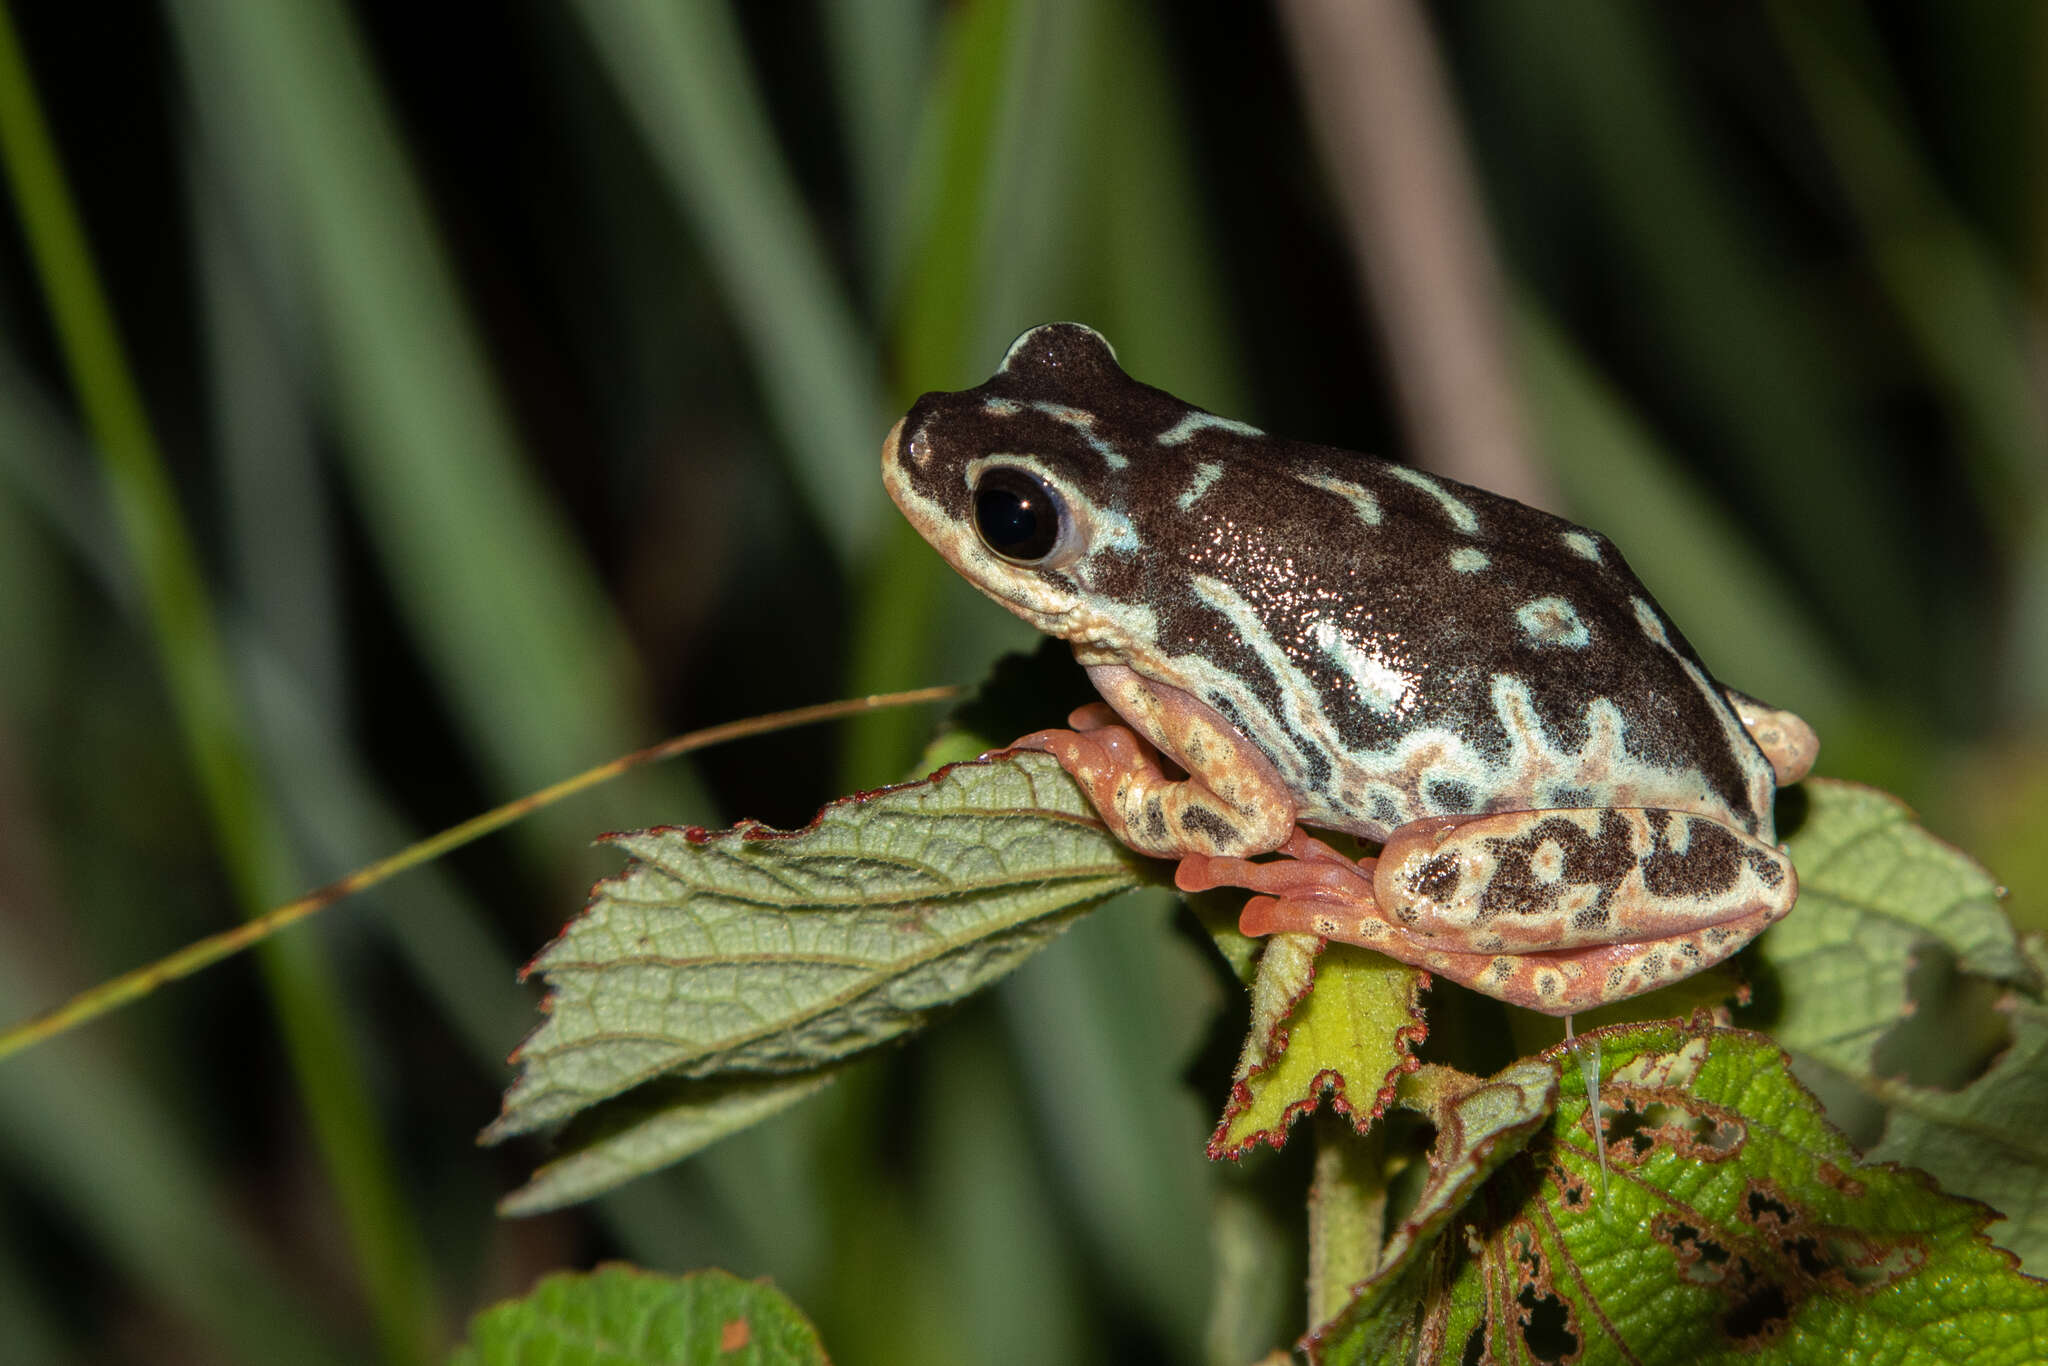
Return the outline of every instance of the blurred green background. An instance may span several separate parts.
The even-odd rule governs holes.
[[[2048,178],[2048,11],[2025,0],[1918,4],[1366,6],[1365,50],[1317,33],[1316,5],[557,0],[419,6],[378,0],[176,0],[67,6],[16,2],[0,248],[0,1005],[19,1016],[492,804],[672,731],[855,692],[978,678],[1026,629],[964,587],[898,523],[875,478],[880,436],[918,391],[979,383],[1023,327],[1062,317],[1098,326],[1138,377],[1284,434],[1394,454],[1442,447],[1401,378],[1445,292],[1346,198],[1432,210],[1384,168],[1430,128],[1398,117],[1355,129],[1304,89],[1291,53],[1309,51],[1345,88],[1389,54],[1434,97],[1484,213],[1425,226],[1481,266],[1477,336],[1501,361],[1502,475],[1612,535],[1724,680],[1804,713],[1824,737],[1820,771],[1889,787],[2005,879],[2024,923],[2048,925]],[[1005,987],[801,1109],[585,1211],[508,1224],[490,1211],[539,1153],[473,1149],[536,1002],[512,975],[615,861],[586,847],[597,830],[662,823],[803,822],[822,800],[906,775],[935,719],[919,712],[751,742],[616,784],[0,1070],[0,1338],[9,1362],[434,1360],[470,1311],[552,1269],[606,1258],[771,1275],[814,1316],[838,1362],[1244,1361],[1299,1331],[1300,1154],[1214,1171],[1201,1158],[1241,1008],[1163,901],[1093,916]],[[62,168],[37,172],[36,101]],[[91,256],[67,252],[66,186]]]

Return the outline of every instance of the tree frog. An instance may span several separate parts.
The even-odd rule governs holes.
[[[1818,743],[1806,722],[1718,684],[1606,537],[1525,505],[1386,460],[1276,437],[1128,378],[1101,335],[1060,322],[1025,332],[983,386],[924,395],[886,437],[884,483],[909,522],[971,583],[1041,631],[1068,641],[1103,700],[1016,744],[1050,753],[1081,783],[1112,834],[1143,854],[1176,860],[1183,890],[1228,886],[1254,891],[1239,921],[1244,933],[1305,932],[1364,946],[1515,1004],[1562,1016],[1656,988],[1726,958],[1794,906],[1797,876],[1773,835],[1773,792],[1810,769]],[[1348,858],[1303,827],[1346,833],[1383,846],[1376,858]]]

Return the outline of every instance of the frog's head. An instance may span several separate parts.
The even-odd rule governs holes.
[[[1034,328],[1012,344],[995,376],[974,390],[926,393],[890,432],[882,449],[883,482],[910,523],[970,582],[1045,633],[1079,641],[1117,635],[1112,584],[1140,550],[1131,494],[1141,477],[1132,467],[1138,434],[1157,433],[1188,406],[1125,375],[1107,341],[1084,325],[1058,322]]]

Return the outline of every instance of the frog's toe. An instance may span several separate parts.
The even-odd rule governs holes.
[[[1240,913],[1239,932],[1247,936],[1257,938],[1279,933],[1298,933],[1321,934],[1314,915],[1305,903],[1284,901],[1277,897],[1259,896],[1248,900]]]
[[[1397,932],[1378,918],[1371,906],[1290,897],[1258,896],[1248,901],[1240,914],[1239,931],[1252,938],[1281,933],[1308,933],[1324,939],[1384,951]]]
[[[1099,701],[1085,704],[1075,709],[1069,714],[1068,723],[1073,730],[1081,732],[1090,732],[1112,727],[1122,727],[1122,718],[1106,703]]]
[[[1124,774],[1157,771],[1150,747],[1126,727],[1110,725],[1087,730],[1046,729],[1017,738],[1008,748],[1042,751],[1051,755],[1085,787],[1112,786]]]
[[[1787,710],[1774,707],[1731,688],[1723,688],[1742,725],[1772,766],[1776,784],[1781,787],[1798,782],[1810,772],[1818,754],[1819,740],[1812,726],[1802,718]]]
[[[1195,853],[1184,856],[1176,869],[1176,886],[1191,893],[1223,887],[1237,887],[1267,895],[1319,905],[1323,911],[1374,906],[1369,860],[1364,867],[1340,857],[1310,861],[1286,856],[1257,863],[1246,858]]]

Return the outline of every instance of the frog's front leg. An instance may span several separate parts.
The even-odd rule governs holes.
[[[1627,808],[1511,812],[1420,820],[1395,830],[1378,859],[1354,863],[1303,835],[1283,846],[1290,857],[1261,864],[1226,858],[1186,858],[1176,876],[1184,891],[1232,884],[1265,894],[1248,903],[1239,924],[1248,935],[1299,930],[1369,947],[1512,1003],[1562,1016],[1632,996],[1691,974],[1726,958],[1790,909],[1798,891],[1790,859],[1764,842],[1708,817],[1660,809]]]
[[[1077,709],[1069,718],[1070,730],[1045,730],[1020,738],[1011,747],[1048,751],[1081,784],[1112,834],[1125,845],[1152,857],[1177,858],[1190,854],[1243,856],[1274,850],[1293,832],[1297,806],[1273,764],[1218,713],[1183,690],[1145,678],[1124,666],[1103,665],[1090,668],[1091,679],[1113,706],[1096,703]],[[1187,772],[1185,778],[1168,772],[1161,751]]]

